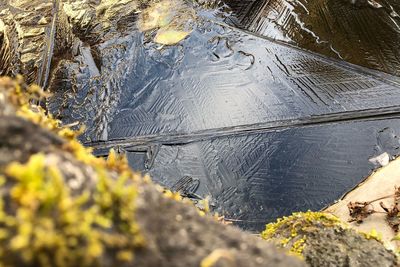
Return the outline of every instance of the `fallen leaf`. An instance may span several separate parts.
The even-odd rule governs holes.
[[[187,37],[190,33],[190,32],[178,30],[170,29],[160,29],[155,37],[154,41],[157,43],[165,45],[173,45],[178,43]]]
[[[371,207],[369,202],[349,202],[347,206],[349,210],[349,214],[351,218],[349,221],[350,222],[355,221],[359,223],[363,222],[363,220],[373,213],[374,213],[374,211]]]

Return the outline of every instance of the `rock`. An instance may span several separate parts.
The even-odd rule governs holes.
[[[42,94],[35,89],[5,78],[0,78],[0,99],[9,101],[0,101],[0,149],[0,262],[2,266],[161,266],[169,267],[214,266],[305,266],[302,262],[277,249],[271,244],[233,227],[222,224],[210,217],[201,216],[191,203],[184,203],[179,196],[170,192],[165,194],[152,182],[129,170],[126,160],[111,152],[107,161],[94,157],[74,139],[75,133],[50,117],[46,117],[42,109],[37,107],[31,109],[31,97]],[[28,97],[16,90],[16,87],[30,93]],[[17,114],[11,115],[11,110],[15,110]]]
[[[380,240],[373,234],[364,234],[357,232],[341,222],[338,218],[326,213],[310,212],[304,213],[296,213],[291,216],[280,219],[275,223],[268,224],[266,229],[262,234],[263,238],[274,242],[279,246],[291,249],[292,253],[294,253],[305,259],[306,263],[311,266],[397,266],[397,259],[394,253],[386,248]]]

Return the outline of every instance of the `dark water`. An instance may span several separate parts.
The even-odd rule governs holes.
[[[300,0],[296,1],[280,0],[226,0],[227,4],[231,7],[238,18],[238,26],[264,36],[293,43],[308,50],[345,60],[355,64],[387,72],[396,75],[400,75],[400,2],[396,0],[376,0],[372,1],[360,0]]]
[[[96,155],[105,156],[110,148],[126,153],[132,167],[137,170],[150,173],[153,180],[166,186],[176,188],[190,180],[192,193],[204,198],[209,196],[214,209],[246,229],[261,230],[266,222],[295,211],[311,209],[317,210],[334,201],[359,183],[376,167],[368,160],[385,152],[397,156],[400,144],[397,136],[400,130],[400,78],[395,75],[398,62],[394,53],[390,64],[373,49],[384,44],[380,40],[362,41],[352,53],[335,45],[326,46],[325,37],[309,37],[301,31],[322,35],[318,30],[322,23],[309,21],[305,30],[285,25],[293,22],[293,14],[302,14],[298,10],[307,9],[310,14],[317,12],[322,1],[310,1],[303,7],[296,7],[285,17],[287,5],[280,9],[277,1],[228,1],[234,14],[228,15],[215,10],[206,10],[196,7],[198,18],[189,37],[177,45],[161,47],[154,43],[151,35],[139,32],[136,25],[137,15],[135,8],[120,4],[116,10],[111,7],[105,12],[96,12],[94,5],[78,4],[60,12],[55,37],[55,49],[47,88],[54,94],[47,104],[48,109],[66,124],[78,121],[88,127],[81,141],[94,148]],[[387,9],[348,5],[347,1],[330,3],[326,7],[347,7],[358,12],[380,12]],[[348,52],[360,62],[347,58],[351,62],[385,71],[386,73],[357,66],[334,58],[337,51],[343,56]],[[279,10],[274,20],[285,22],[282,27],[270,20],[269,9]],[[351,38],[337,37],[341,44],[344,39],[351,43]],[[360,35],[363,28],[353,28]],[[11,32],[4,31],[3,36],[11,36]],[[353,23],[358,23],[355,15]]]

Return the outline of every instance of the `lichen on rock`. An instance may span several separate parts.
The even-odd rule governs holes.
[[[277,222],[268,224],[261,235],[265,239],[273,242],[277,245],[289,249],[291,253],[295,254],[302,258],[311,266],[397,266],[397,259],[394,253],[386,248],[379,239],[376,232],[366,234],[357,232],[349,227],[334,216],[328,213],[307,211],[296,213],[290,216],[279,219]]]

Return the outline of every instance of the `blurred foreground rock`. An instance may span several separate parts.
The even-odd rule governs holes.
[[[163,194],[159,188],[147,179],[131,172],[124,160],[113,153],[107,161],[95,158],[75,140],[74,133],[67,128],[61,128],[57,121],[45,116],[43,110],[37,107],[35,113],[31,109],[30,100],[42,96],[37,87],[28,87],[21,83],[7,78],[0,78],[0,175],[1,179],[0,224],[0,262],[2,266],[117,266],[218,266],[303,266],[302,262],[276,249],[273,245],[232,227],[221,224],[211,218],[201,216],[191,203],[184,203],[176,193]],[[30,92],[30,97],[26,99],[24,91]]]
[[[388,266],[398,266],[397,259],[394,253],[384,246],[375,232],[368,234],[363,234],[352,229],[343,223],[336,217],[326,213],[310,212],[305,213],[296,213],[291,216],[280,219],[275,223],[268,224],[265,231],[262,234],[262,238],[273,241],[279,246],[289,248],[294,253],[303,258],[309,266]]]

